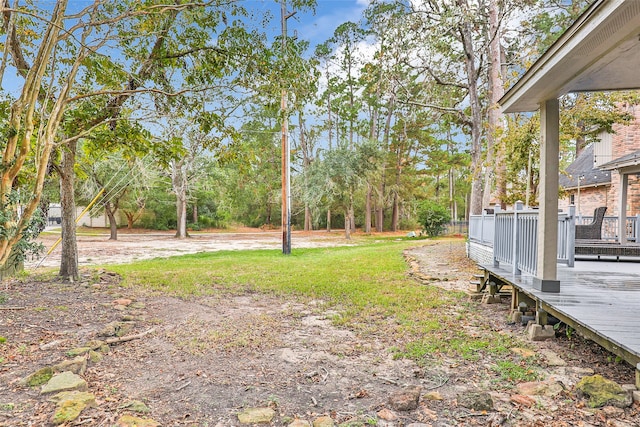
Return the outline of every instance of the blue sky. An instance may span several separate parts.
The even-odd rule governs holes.
[[[369,3],[369,0],[318,0],[315,14],[309,11],[303,12],[297,10],[297,14],[288,20],[288,33],[291,37],[296,30],[300,39],[311,41],[311,50],[318,44],[322,43],[332,36],[335,29],[341,24],[348,21],[356,22],[361,19],[363,11]],[[245,7],[254,13],[271,13],[274,18],[267,29],[269,33],[277,34],[281,33],[280,20],[280,4],[272,0],[246,0]]]
[[[290,28],[297,28],[299,37],[311,41],[313,46],[323,42],[333,35],[334,30],[341,24],[348,21],[352,21],[356,22],[362,17],[362,12],[368,4],[368,0],[318,0],[315,16],[309,13],[300,14],[290,20]]]

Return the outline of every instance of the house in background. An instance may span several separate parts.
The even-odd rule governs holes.
[[[581,216],[592,216],[596,207],[607,206],[607,216],[617,216],[619,212],[620,197],[622,193],[621,182],[621,174],[616,172],[622,168],[632,168],[640,163],[640,106],[624,106],[636,117],[635,121],[628,125],[613,125],[613,133],[601,133],[597,141],[587,146],[559,177],[559,185],[564,191],[564,197],[559,200],[559,209],[566,211],[570,205],[576,206],[576,215]],[[626,216],[634,216],[640,213],[640,166],[639,171],[627,174],[628,180],[627,187]]]

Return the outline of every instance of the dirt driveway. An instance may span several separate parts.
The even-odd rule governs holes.
[[[364,337],[345,327],[336,327],[331,320],[335,313],[322,309],[322,301],[301,302],[251,293],[224,299],[216,296],[187,300],[119,288],[118,278],[104,271],[87,273],[77,285],[31,279],[5,283],[0,292],[0,335],[6,341],[0,344],[0,426],[48,426],[57,406],[36,387],[25,387],[20,381],[38,369],[70,360],[72,351],[98,338],[112,342],[79,357],[89,363],[80,373],[95,401],[68,426],[241,426],[238,415],[255,406],[273,412],[269,425],[286,426],[389,426],[602,426],[630,427],[638,425],[638,407],[591,410],[571,391],[580,377],[597,372],[621,383],[633,382],[633,368],[612,362],[599,347],[578,339],[536,343],[537,352],[558,356],[554,363],[540,355],[540,380],[562,385],[558,393],[518,399],[519,391],[503,387],[493,368],[498,361],[487,358],[472,362],[446,356],[422,366],[408,360],[394,358],[392,348],[402,344],[382,334]],[[99,264],[218,249],[280,248],[279,233],[249,233],[233,235],[205,235],[178,242],[169,235],[121,235],[117,242],[108,242],[104,236],[80,238],[81,265]],[[465,259],[463,239],[443,242],[429,242],[407,253],[414,262],[413,273],[423,278],[415,286],[437,286],[456,290],[468,281],[473,265]],[[461,327],[520,335],[523,327],[505,322],[508,304],[482,305],[476,302],[464,302],[470,306],[457,308]],[[345,244],[340,234],[313,233],[307,236],[294,234],[293,247]],[[475,410],[462,403],[463,396],[484,391],[492,400],[491,410]],[[396,401],[417,390],[421,396],[417,405],[401,408]],[[114,335],[138,338],[119,343]],[[56,265],[56,252],[47,262]]]
[[[78,236],[79,266],[85,266],[132,262],[137,260],[222,250],[273,249],[282,248],[282,234],[278,231],[261,231],[257,229],[248,229],[240,232],[191,232],[188,239],[176,239],[173,232],[135,232],[119,231],[117,240],[109,240],[109,234],[103,230],[91,234],[83,233]],[[292,232],[292,251],[296,248],[321,247],[351,244],[346,241],[342,232],[314,231],[316,232]],[[43,260],[35,258],[26,264],[30,269],[39,263],[41,267],[59,267],[61,250],[59,246]],[[51,248],[60,235],[49,234],[39,239],[47,249]]]

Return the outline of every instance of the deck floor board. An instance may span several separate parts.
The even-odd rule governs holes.
[[[631,356],[627,358],[629,363],[636,364],[640,362],[640,266],[636,263],[577,261],[574,268],[559,265],[557,277],[560,282],[560,293],[544,293],[533,288],[532,276],[525,274],[514,276],[509,265],[493,266],[482,266],[488,271],[533,298],[546,305],[607,341],[626,350]]]

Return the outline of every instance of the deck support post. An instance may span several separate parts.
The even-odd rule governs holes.
[[[618,240],[621,245],[626,244],[626,218],[627,196],[628,178],[628,174],[621,171],[623,170],[619,170],[620,181],[620,185],[618,205],[618,214],[619,218],[618,223]]]
[[[544,292],[560,292],[560,283],[557,278],[558,202],[559,168],[559,102],[557,98],[541,102],[540,109],[541,143],[540,152],[540,191],[539,195],[540,207],[538,231],[537,273],[533,280],[533,288]]]

